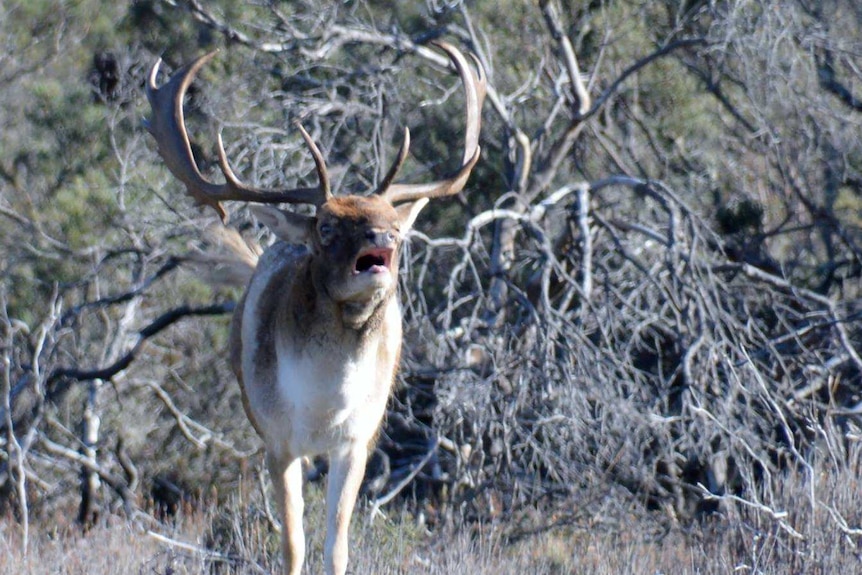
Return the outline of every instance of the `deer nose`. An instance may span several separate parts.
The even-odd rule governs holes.
[[[367,230],[365,235],[367,240],[377,247],[390,247],[395,241],[395,236],[393,232],[389,231],[371,230]]]

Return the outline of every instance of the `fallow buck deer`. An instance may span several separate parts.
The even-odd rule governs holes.
[[[312,217],[268,206],[256,206],[254,214],[280,239],[263,253],[231,321],[230,362],[239,382],[246,414],[265,444],[267,464],[275,489],[283,527],[284,572],[293,575],[301,573],[306,548],[303,527],[303,458],[324,453],[329,459],[324,557],[326,574],[345,574],[348,558],[348,527],[366,465],[369,448],[379,428],[398,364],[402,338],[401,313],[396,292],[401,242],[428,199],[456,194],[463,188],[479,157],[480,114],[486,91],[486,77],[475,56],[475,69],[454,46],[441,42],[436,45],[447,54],[461,77],[466,101],[466,135],[461,167],[446,180],[423,184],[403,184],[393,182],[409,151],[409,131],[405,129],[399,154],[373,194],[333,196],[323,155],[305,130],[298,126],[315,162],[319,182],[316,188],[265,190],[242,184],[229,165],[222,141],[218,138],[219,166],[226,182],[217,184],[204,179],[196,164],[183,118],[183,96],[197,73],[215,53],[206,54],[177,71],[161,89],[155,85],[161,60],[153,66],[146,88],[153,115],[146,124],[168,168],[199,204],[211,206],[226,220],[221,201],[238,200],[264,204],[308,204],[316,208]]]

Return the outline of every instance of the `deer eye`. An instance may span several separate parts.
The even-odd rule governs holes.
[[[327,243],[331,240],[334,233],[334,228],[331,224],[327,223],[323,223],[318,226],[318,231],[320,238],[323,243]]]

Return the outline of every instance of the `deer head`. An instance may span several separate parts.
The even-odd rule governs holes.
[[[410,228],[416,216],[428,200],[423,198],[395,206],[379,195],[365,196],[352,195],[341,197],[333,197],[318,208],[315,216],[305,216],[268,207],[258,207],[253,210],[257,218],[286,243],[303,245],[311,252],[310,267],[311,282],[307,287],[312,294],[325,293],[338,307],[338,314],[347,327],[358,328],[365,325],[372,315],[391,294],[397,284],[399,251],[404,235]]]

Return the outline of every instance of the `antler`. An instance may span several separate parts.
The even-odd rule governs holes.
[[[319,206],[332,197],[327,171],[322,154],[306,131],[297,124],[303,137],[313,156],[319,180],[319,187],[311,188],[279,189],[270,190],[251,187],[244,184],[237,178],[229,164],[220,133],[218,137],[218,162],[225,179],[224,184],[215,184],[204,179],[196,164],[185,125],[182,103],[185,93],[197,73],[218,51],[213,51],[198,58],[174,73],[162,88],[157,88],[156,81],[161,59],[156,62],[149,75],[146,91],[152,110],[152,117],[144,124],[156,140],[159,153],[174,176],[184,183],[189,193],[198,204],[209,206],[216,210],[223,221],[227,220],[227,214],[220,202],[228,200],[237,200],[261,203],[304,203]]]
[[[455,47],[445,42],[439,41],[433,43],[446,52],[460,75],[464,89],[466,105],[466,122],[465,145],[461,168],[447,179],[425,184],[391,184],[396,173],[406,158],[410,132],[405,129],[405,138],[397,159],[378,188],[377,193],[383,194],[391,203],[410,201],[422,198],[434,198],[457,194],[463,188],[473,168],[479,159],[480,151],[478,144],[481,122],[481,111],[486,93],[486,77],[480,62],[471,54],[472,59],[476,66],[475,72],[463,54]]]

